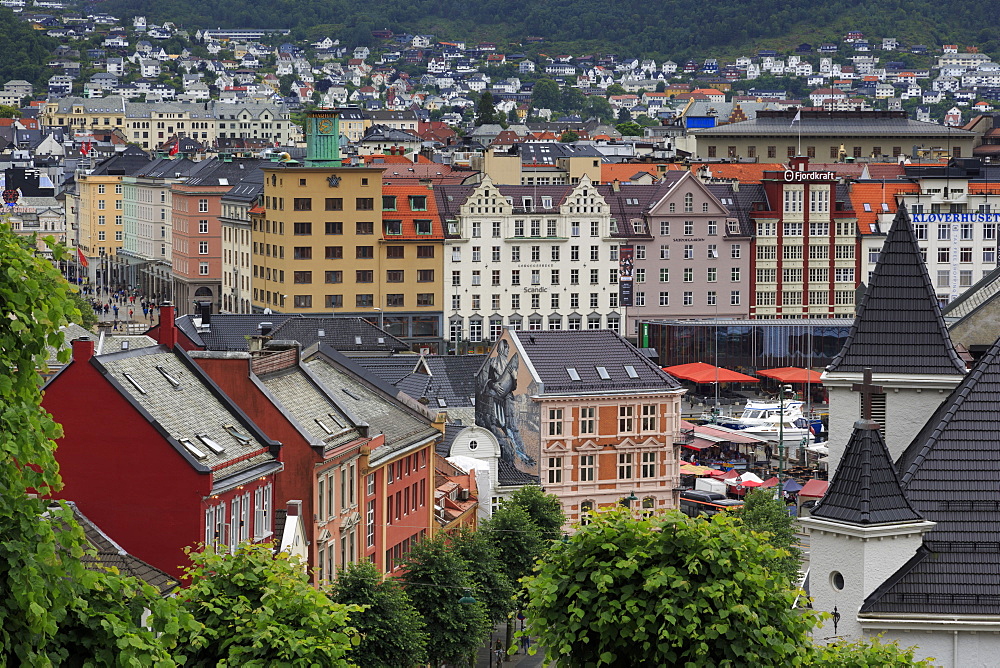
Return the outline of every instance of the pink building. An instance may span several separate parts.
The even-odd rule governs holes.
[[[194,302],[201,301],[212,303],[214,311],[218,311],[221,303],[222,269],[221,198],[260,167],[261,160],[225,156],[218,159],[202,161],[186,180],[172,185],[172,267],[174,275],[174,294],[179,315],[195,313]]]
[[[617,334],[609,330],[557,331],[504,331],[477,376],[476,423],[496,435],[501,445],[501,486],[505,472],[536,480],[545,491],[559,496],[569,525],[587,521],[587,511],[624,502],[649,512],[677,507],[681,388],[678,383]]]

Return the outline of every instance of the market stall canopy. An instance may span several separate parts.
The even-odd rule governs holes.
[[[757,378],[702,362],[695,362],[686,364],[664,367],[664,371],[673,376],[701,384],[720,382],[760,382]]]
[[[679,471],[681,475],[692,475],[701,476],[710,475],[722,472],[707,466],[701,466],[683,462],[680,466]]]
[[[756,371],[759,375],[775,379],[785,383],[804,383],[820,384],[821,380],[821,373],[812,370],[792,367],[785,367]]]
[[[763,482],[760,486],[764,488],[769,488],[778,485],[779,481],[778,477],[775,476],[768,479]]]
[[[826,492],[829,485],[828,481],[817,479],[808,480],[799,493],[799,497],[821,498]]]
[[[789,479],[784,483],[783,487],[784,491],[790,493],[794,493],[800,491],[803,487],[800,483],[793,479]]]
[[[724,480],[725,483],[729,485],[737,485],[745,487],[755,487],[763,485],[763,480],[758,476],[751,472],[746,472],[734,478]]]

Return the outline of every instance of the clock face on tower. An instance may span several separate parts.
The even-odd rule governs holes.
[[[329,119],[320,119],[317,123],[317,128],[320,133],[327,134],[331,133],[333,129],[334,125],[333,121]]]

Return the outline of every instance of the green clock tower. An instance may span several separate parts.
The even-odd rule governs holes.
[[[305,129],[306,133],[307,151],[305,162],[305,167],[338,167],[342,165],[340,155],[340,143],[339,114],[338,110],[322,109],[316,109],[307,113]]]

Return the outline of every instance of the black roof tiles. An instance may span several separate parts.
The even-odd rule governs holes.
[[[869,286],[858,308],[858,313],[844,346],[828,367],[828,371],[859,372],[868,367],[877,373],[952,375],[964,373],[965,366],[959,357],[950,338],[906,211],[900,207],[887,236]]]
[[[876,423],[869,420],[857,422],[827,492],[811,514],[815,517],[862,526],[899,522],[919,521],[923,518],[913,509],[902,490],[890,455]]]
[[[1000,422],[995,418],[1000,412],[1000,344],[999,340],[981,358],[931,418],[896,463],[904,493],[918,513],[937,524],[924,538],[923,545],[915,556],[866,600],[861,612],[1000,615],[1000,442]]]

